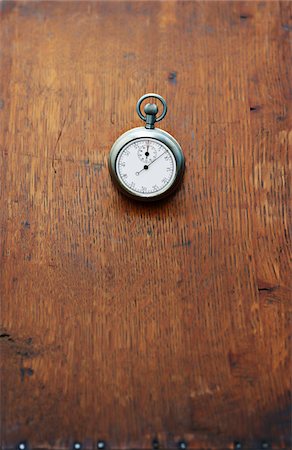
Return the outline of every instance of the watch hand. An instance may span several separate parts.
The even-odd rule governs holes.
[[[154,160],[149,163],[147,167],[147,165],[144,165],[144,166],[140,171],[136,172],[136,175],[138,175],[144,170],[148,170],[149,166],[159,159],[162,156],[166,153],[168,152],[166,151],[165,151]]]
[[[148,167],[156,161],[162,156],[166,153],[168,152],[166,151],[164,152],[155,159],[148,164]]]
[[[138,175],[144,170],[147,170],[148,168],[147,164],[146,166],[145,164],[144,166],[141,170],[136,172],[135,174]]]
[[[148,159],[149,153],[149,143],[150,145],[149,140],[147,146],[147,147],[145,155],[146,155],[146,161]]]

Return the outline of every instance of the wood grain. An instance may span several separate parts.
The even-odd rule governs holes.
[[[18,442],[26,439],[31,449],[68,449],[78,439],[86,449],[94,449],[99,439],[104,439],[109,449],[150,449],[155,436],[163,448],[174,449],[182,439],[192,449],[227,449],[239,441],[243,448],[289,448],[290,420],[288,322],[289,286],[288,145],[291,140],[291,73],[291,2],[11,2],[1,3],[1,223],[1,439],[3,450],[15,448]],[[123,131],[142,124],[135,112],[136,99],[150,90],[165,96],[170,110],[161,127],[173,134],[183,147],[187,163],[185,178],[180,191],[168,201],[155,205],[133,204],[114,189],[107,170],[107,157],[112,143]]]

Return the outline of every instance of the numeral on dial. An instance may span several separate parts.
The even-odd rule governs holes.
[[[154,196],[166,190],[171,184],[175,177],[176,167],[176,162],[174,157],[170,150],[164,144],[160,144],[157,140],[149,138],[150,139],[140,139],[127,145],[121,151],[118,157],[116,164],[117,173],[123,185],[134,192],[143,196]]]

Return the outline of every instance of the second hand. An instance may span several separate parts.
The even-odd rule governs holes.
[[[145,166],[138,172],[136,172],[136,175],[139,175],[142,171],[147,170],[148,170],[149,166],[155,162],[156,161],[162,156],[166,153],[168,152],[166,151],[165,151],[154,160],[148,164],[148,167],[147,165],[143,165]]]

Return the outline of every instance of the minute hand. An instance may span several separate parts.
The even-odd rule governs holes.
[[[149,166],[159,159],[161,157],[166,153],[168,152],[166,151],[164,152],[160,155],[154,160],[148,164],[148,169],[149,167]]]
[[[160,155],[154,160],[147,165],[149,166],[145,165],[139,172],[136,172],[136,175],[138,175],[143,171],[146,169],[148,169],[150,165],[154,163],[156,161],[162,156],[166,153],[168,152],[166,151]]]

